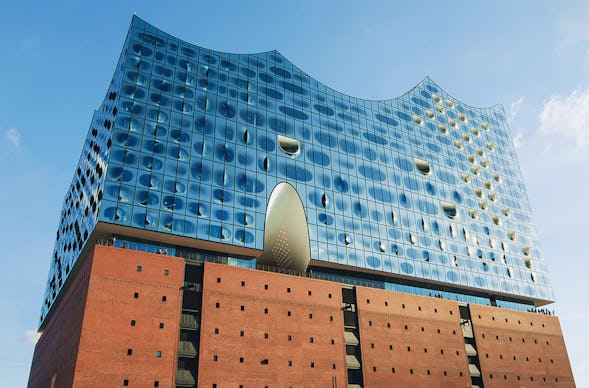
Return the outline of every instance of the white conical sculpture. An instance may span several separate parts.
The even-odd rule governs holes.
[[[294,187],[287,183],[278,183],[274,189],[269,200],[265,219],[264,252],[257,259],[258,264],[304,272],[310,260],[310,246],[308,226],[302,202]]]

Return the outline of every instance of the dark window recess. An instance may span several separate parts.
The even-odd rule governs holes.
[[[135,326],[136,324],[136,320],[131,320],[130,323],[131,326]]]
[[[134,293],[134,298],[138,298],[139,297],[139,293],[137,292]]]
[[[164,323],[162,322],[159,323],[159,328],[162,329],[164,328]]]
[[[123,386],[129,386],[129,381],[130,380],[127,379],[123,380]]]
[[[132,355],[133,351],[132,349],[127,349],[127,355],[130,355],[128,356]]]
[[[163,295],[165,296],[162,296],[162,301],[165,302],[167,301],[167,296]]]

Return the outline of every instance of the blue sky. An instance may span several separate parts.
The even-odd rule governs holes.
[[[189,42],[221,51],[248,53],[277,49],[316,79],[344,93],[371,99],[387,99],[404,93],[428,75],[453,96],[473,106],[488,106],[502,102],[511,121],[511,127],[557,299],[554,309],[560,317],[577,385],[589,387],[589,341],[584,324],[589,317],[589,303],[585,293],[589,272],[587,237],[588,207],[583,204],[589,196],[589,27],[589,5],[581,1],[488,1],[405,2],[375,1],[225,1],[221,3],[209,1],[104,1],[96,2],[6,2],[0,14],[0,141],[0,262],[5,268],[0,273],[0,345],[5,351],[0,353],[0,386],[9,388],[26,386],[39,314],[62,200],[71,179],[94,110],[104,97],[134,11],[145,20]]]

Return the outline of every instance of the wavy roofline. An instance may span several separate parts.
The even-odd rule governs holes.
[[[256,56],[270,53],[274,53],[278,55],[302,73],[318,83],[334,92],[350,98],[364,101],[382,103],[390,103],[400,99],[412,93],[427,81],[434,85],[447,96],[458,102],[463,106],[468,108],[480,110],[502,110],[504,114],[504,106],[501,101],[489,106],[477,106],[466,103],[460,99],[449,93],[436,82],[428,75],[412,87],[405,92],[395,97],[384,99],[373,99],[354,96],[341,91],[330,86],[311,75],[300,67],[277,49],[272,49],[264,51],[247,53],[231,52],[223,51],[212,49],[189,42],[170,33],[165,30],[158,27],[147,21],[133,12],[131,26],[135,18],[163,33],[171,36],[188,45],[201,48],[210,51],[228,55],[239,55]]]

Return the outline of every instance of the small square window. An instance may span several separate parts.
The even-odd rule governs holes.
[[[136,267],[137,272],[141,272],[142,271],[142,267],[143,266],[139,265]]]
[[[214,329],[214,334],[219,334],[219,329],[217,328]]]
[[[330,321],[333,321],[334,319],[334,317],[332,316],[330,316]]]
[[[292,366],[293,365],[291,360],[288,360],[288,366]]]
[[[369,326],[372,326],[372,322],[373,321],[369,320]]]
[[[131,326],[135,326],[136,324],[136,320],[131,320],[130,323]]]
[[[314,368],[315,367],[315,363],[313,362],[311,362],[310,365],[311,368]]]
[[[309,340],[310,343],[313,343],[314,342],[314,338],[312,337],[310,337]]]
[[[309,297],[310,296],[312,295],[312,291],[310,289],[308,292]]]
[[[334,362],[332,365],[332,369],[336,369],[336,365]]]
[[[244,287],[245,287],[246,284],[245,281],[241,281],[241,286]]]
[[[384,302],[385,306],[388,306],[388,301],[386,301]]]
[[[217,279],[217,283],[221,283],[221,279],[219,276]]]
[[[134,293],[134,298],[138,298],[139,297],[139,293],[137,292]]]
[[[370,304],[370,299],[366,299],[366,303],[369,304]]]
[[[132,355],[133,351],[132,349],[127,349],[127,354],[128,356]]]
[[[244,335],[244,331],[242,331],[244,330],[240,331],[240,336],[243,337]]]
[[[330,293],[328,293],[328,298],[331,299],[332,298],[332,294]]]
[[[159,323],[159,328],[162,329],[164,328],[164,323],[162,322]]]
[[[164,269],[163,274],[164,272],[164,276],[168,276],[169,274],[169,270],[168,269]]]
[[[289,316],[291,316],[291,311],[288,311],[287,314]]]
[[[268,308],[264,308],[264,313],[267,314],[268,314]]]
[[[240,308],[241,311],[244,311],[245,310],[245,306],[243,305],[241,305]]]
[[[269,334],[268,333],[264,333],[264,339],[268,339],[269,338]]]
[[[291,292],[291,288],[287,288],[287,293],[290,293]]]
[[[162,352],[161,351],[157,351],[156,353],[156,357],[162,357]]]
[[[309,319],[312,319],[313,318],[313,314],[311,313],[308,314]]]
[[[159,381],[155,380],[157,381],[154,381],[154,387],[159,387]]]
[[[268,284],[265,284],[264,287],[264,289],[268,290],[269,286],[268,288]]]
[[[218,308],[216,309],[220,308],[220,303],[218,302],[215,303],[215,308]]]
[[[292,336],[290,335],[288,335],[288,341],[291,341],[292,340]]]
[[[331,345],[334,345],[335,344],[335,340],[333,339],[331,339]]]
[[[213,361],[216,361],[214,362],[218,361],[218,356],[217,355],[213,355]]]
[[[130,380],[127,379],[123,380],[123,386],[129,386],[129,381]]]
[[[165,302],[167,301],[167,296],[163,295],[165,296],[162,296],[162,301]]]
[[[244,358],[242,357],[240,357],[239,360],[240,363],[244,363]]]

